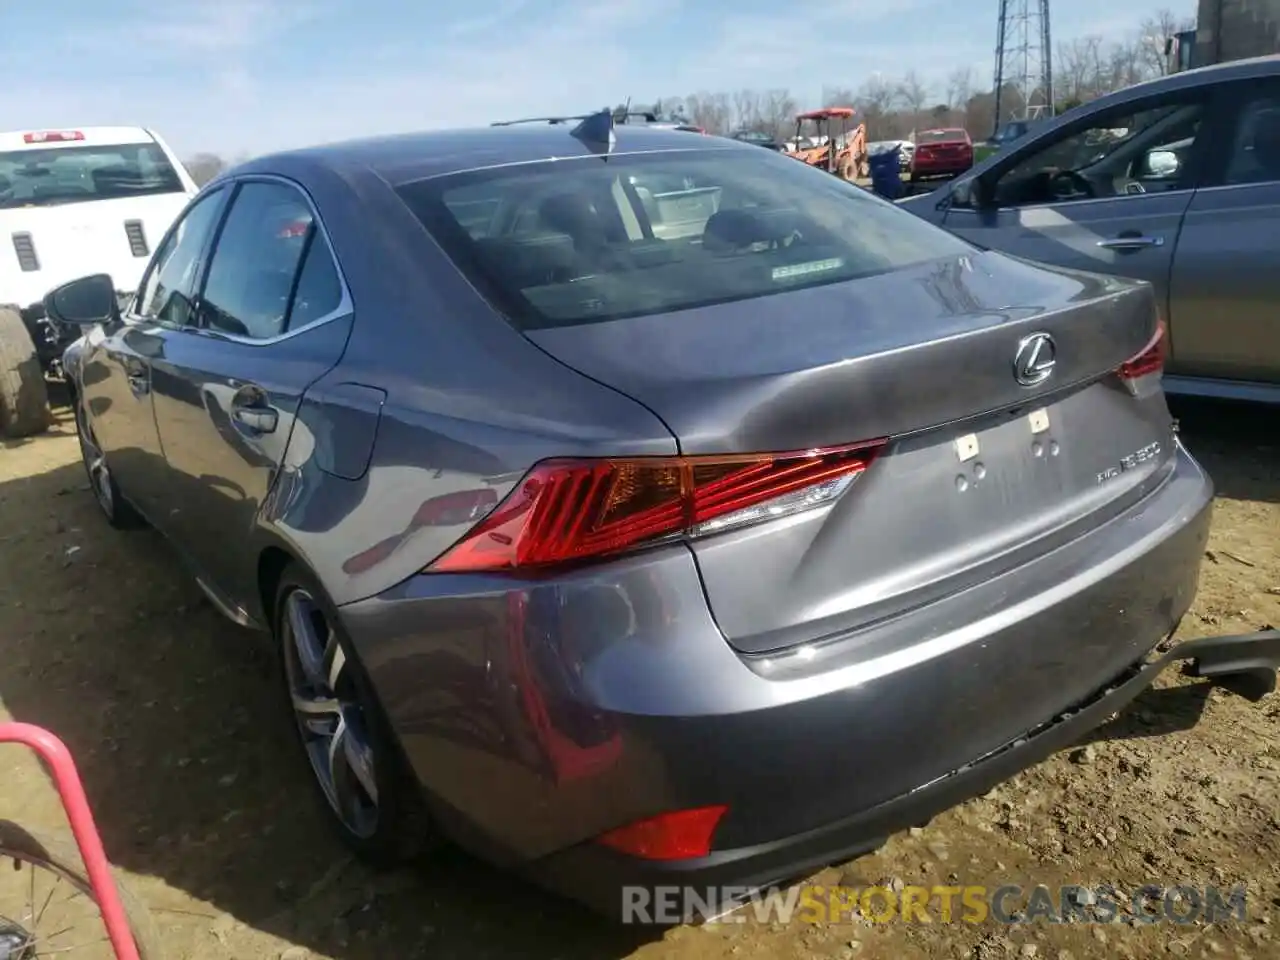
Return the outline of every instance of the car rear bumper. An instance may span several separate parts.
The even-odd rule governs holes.
[[[343,607],[343,619],[412,767],[450,832],[482,855],[522,869],[546,885],[612,913],[621,905],[620,885],[758,886],[850,856],[1017,771],[1079,735],[1152,682],[1153,667],[1133,672],[1177,623],[1193,599],[1210,520],[1212,483],[1180,445],[1169,478],[1139,505],[1074,542],[989,582],[897,619],[786,657],[745,658],[732,651],[712,622],[690,554],[679,546],[544,581],[444,576],[418,576],[382,596]],[[590,842],[604,832],[664,811],[726,803],[710,857],[658,864],[621,856]]]

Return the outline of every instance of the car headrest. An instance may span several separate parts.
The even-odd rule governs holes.
[[[547,197],[539,204],[539,218],[545,227],[568,235],[576,240],[600,235],[604,232],[598,212],[589,200],[579,194],[573,193],[557,193]]]
[[[95,187],[107,184],[130,184],[138,182],[140,178],[139,171],[127,166],[110,166],[92,169],[90,175]]]
[[[1257,161],[1270,170],[1280,169],[1280,110],[1268,110],[1258,115],[1255,123],[1253,145]]]
[[[764,211],[752,209],[725,209],[717,212],[708,219],[703,235],[703,246],[710,250],[737,250],[757,243],[782,241],[795,229],[795,216],[789,211]]]

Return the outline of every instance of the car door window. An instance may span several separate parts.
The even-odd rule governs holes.
[[[168,325],[181,327],[193,323],[192,300],[202,253],[216,224],[224,195],[220,189],[199,198],[182,216],[157,252],[141,286],[134,305],[136,313],[145,318]]]
[[[343,295],[342,283],[335,263],[328,246],[319,230],[313,224],[298,278],[292,304],[286,322],[286,330],[296,330],[331,314],[341,306]]]
[[[1198,98],[1108,111],[1084,128],[1074,127],[1032,147],[999,175],[994,184],[995,201],[1003,208],[1047,204],[1185,189],[1191,186],[1191,153],[1201,129],[1204,110]]]
[[[308,282],[299,306],[299,323],[315,319],[337,306],[333,291],[337,286],[333,262],[324,263],[329,251],[318,234],[310,206],[298,190],[285,184],[272,182],[247,182],[239,188],[215,245],[201,298],[201,324],[211,330],[255,340],[271,339],[285,332],[289,325],[289,312],[296,285]],[[314,249],[315,259],[308,255]]]
[[[1280,88],[1269,84],[1258,86],[1246,97],[1239,114],[1223,179],[1223,185],[1235,185],[1274,182],[1280,181]]]

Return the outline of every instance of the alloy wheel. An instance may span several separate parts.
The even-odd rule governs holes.
[[[367,839],[377,831],[379,810],[375,759],[362,706],[354,686],[344,650],[331,623],[316,600],[305,589],[295,588],[285,596],[281,631],[286,678],[294,713],[311,766],[332,810],[346,829],[358,838]]]

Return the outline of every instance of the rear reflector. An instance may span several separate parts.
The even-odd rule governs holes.
[[[694,538],[812,509],[835,500],[869,466],[886,442],[878,440],[845,447],[777,454],[582,460],[560,459],[543,461],[534,467],[498,507],[427,569],[432,572],[499,571],[584,560],[683,538]]]
[[[82,131],[45,131],[41,132],[28,132],[23,135],[24,142],[28,144],[83,141],[85,137]]]
[[[12,241],[20,269],[24,272],[35,272],[40,270],[40,262],[36,252],[31,234],[27,232],[14,232],[12,236]]]
[[[624,826],[595,838],[597,843],[633,857],[649,860],[665,861],[705,857],[711,852],[713,835],[728,807],[720,805],[671,812]]]
[[[137,219],[124,221],[124,227],[132,255],[136,257],[147,257],[150,251],[145,234],[143,223]]]
[[[1142,350],[1132,358],[1120,365],[1117,372],[1122,380],[1131,381],[1163,370],[1167,344],[1165,323],[1160,319],[1153,337]]]

